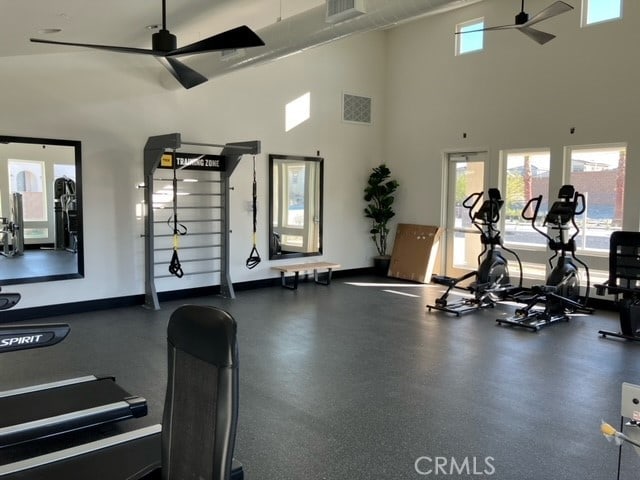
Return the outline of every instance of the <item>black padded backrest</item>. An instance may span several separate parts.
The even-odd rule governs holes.
[[[630,289],[636,289],[640,287],[640,232],[624,231],[615,231],[611,234],[610,241],[609,264],[609,279],[608,284],[612,286],[617,286]]]
[[[498,188],[489,188],[488,193],[489,198],[497,202],[501,202],[501,194]]]
[[[474,215],[474,219],[478,220],[485,223],[497,223],[499,220],[499,213],[504,203],[499,190],[495,188],[490,188],[488,191],[488,197]]]
[[[558,198],[570,201],[574,198],[575,192],[575,187],[572,185],[563,185],[560,189],[558,194]]]
[[[168,378],[162,426],[162,479],[228,480],[230,476],[238,412],[238,355],[236,335],[236,323],[229,313],[215,307],[190,305],[178,308],[171,316],[168,327]]]
[[[544,224],[561,225],[567,225],[576,214],[577,202],[575,188],[571,185],[563,185],[560,189],[558,195],[558,200],[551,205],[545,218]]]

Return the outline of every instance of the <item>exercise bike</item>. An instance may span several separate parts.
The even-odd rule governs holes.
[[[622,231],[616,231],[611,234],[609,254],[609,279],[603,284],[595,285],[597,295],[613,294],[619,309],[620,332],[615,332],[600,330],[599,334],[605,338],[609,336],[635,341],[640,341],[640,232]]]
[[[488,197],[476,211],[475,209],[485,192],[477,192],[470,195],[463,201],[463,207],[467,209],[470,220],[480,233],[480,238],[483,248],[478,257],[478,269],[457,278],[436,275],[432,276],[432,282],[447,286],[446,291],[436,300],[434,305],[427,305],[429,312],[433,309],[453,314],[457,316],[484,308],[491,307],[522,287],[522,267],[521,262],[517,254],[504,246],[497,225],[500,219],[500,211],[504,203],[497,188],[489,188]],[[510,282],[507,259],[503,256],[501,249],[509,253],[518,261],[520,275],[519,285],[515,288]],[[459,300],[449,303],[448,297],[453,288],[463,289],[472,293],[474,298]],[[476,277],[468,286],[462,286],[463,282]]]
[[[553,203],[545,217],[542,226],[556,233],[555,238],[537,226],[536,222],[543,196],[534,197],[528,201],[521,213],[522,218],[531,222],[532,228],[547,239],[549,249],[554,252],[548,262],[552,270],[549,274],[544,285],[533,286],[529,291],[523,291],[513,297],[515,301],[526,303],[524,307],[517,309],[513,317],[496,319],[497,323],[523,327],[536,331],[543,327],[559,321],[569,321],[568,313],[593,313],[593,309],[586,307],[590,288],[590,279],[588,266],[575,255],[575,239],[580,232],[574,218],[585,211],[585,200],[584,195],[576,191],[572,185],[565,185],[560,188],[557,201]],[[578,264],[584,269],[586,280],[585,300],[580,302],[580,281]],[[544,303],[544,309],[533,309],[540,303]],[[533,210],[532,214],[527,213]]]

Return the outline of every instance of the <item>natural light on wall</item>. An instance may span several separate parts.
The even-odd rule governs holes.
[[[285,108],[285,131],[288,132],[305,121],[310,118],[310,92],[308,92],[287,104]]]

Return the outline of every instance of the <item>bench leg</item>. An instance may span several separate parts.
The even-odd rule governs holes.
[[[331,281],[332,272],[332,268],[328,268],[328,270],[325,276],[325,280],[320,280],[319,275],[317,269],[314,269],[314,282],[318,284],[326,285],[330,285]]]
[[[298,285],[299,273],[300,272],[296,271],[294,276],[293,283],[291,284],[287,284],[285,276],[285,272],[281,272],[281,284],[283,288],[286,288],[292,290],[297,290]]]

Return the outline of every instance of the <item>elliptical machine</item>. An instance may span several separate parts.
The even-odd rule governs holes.
[[[534,197],[527,202],[521,214],[524,219],[530,221],[533,228],[547,239],[549,248],[555,253],[548,260],[551,270],[544,285],[536,285],[528,292],[522,292],[514,297],[515,301],[526,303],[524,307],[517,309],[513,317],[496,319],[497,323],[523,327],[536,331],[543,327],[559,321],[569,321],[568,313],[593,313],[593,309],[586,307],[590,288],[590,279],[588,266],[575,255],[575,239],[580,232],[574,217],[585,212],[585,200],[584,195],[576,191],[572,185],[565,185],[560,188],[557,201],[553,203],[545,217],[542,226],[558,233],[553,237],[535,225],[543,196]],[[578,263],[584,269],[586,280],[585,301],[580,302],[580,286]],[[541,303],[545,305],[543,310],[532,308]],[[533,214],[527,214],[533,206]],[[569,236],[571,228],[575,231]]]
[[[470,195],[463,201],[463,205],[467,210],[471,223],[480,231],[480,238],[483,248],[478,257],[478,269],[470,272],[458,278],[436,275],[432,276],[432,282],[447,286],[447,290],[436,300],[434,305],[427,305],[429,312],[433,309],[453,314],[457,316],[488,307],[494,307],[495,303],[504,299],[522,286],[522,267],[521,262],[517,254],[504,246],[497,225],[500,219],[500,211],[504,203],[499,190],[491,187],[488,191],[488,199],[474,212],[477,205],[483,196],[485,192],[477,192]],[[517,260],[519,267],[519,282],[518,287],[511,286],[508,268],[508,263],[501,250],[508,252]],[[473,294],[473,298],[458,300],[449,304],[448,297],[453,287],[469,291]],[[460,286],[463,282],[474,277],[476,279],[467,286]]]

